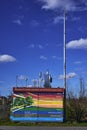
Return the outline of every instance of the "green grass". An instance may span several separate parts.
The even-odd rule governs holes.
[[[7,120],[0,120],[0,125],[7,126],[54,126],[52,127],[56,126],[60,126],[60,127],[64,126],[68,127],[69,126],[74,127],[72,126],[78,127],[79,125],[79,127],[83,126],[87,126],[87,122],[78,123],[74,121],[71,123],[72,122],[60,123],[52,123],[44,122],[42,123],[38,122],[40,123],[29,122],[31,123],[27,122],[13,122],[9,120],[5,119]]]
[[[60,110],[64,110],[61,108],[46,108],[40,107],[30,106],[32,107],[27,107],[20,110],[37,110],[37,109],[45,111],[45,110],[48,111]]]

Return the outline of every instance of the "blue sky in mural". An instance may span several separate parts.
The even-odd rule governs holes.
[[[0,95],[7,95],[12,91],[12,87],[16,85],[16,77],[18,74],[19,82],[18,80],[18,85],[25,86],[25,80],[24,82],[25,77],[28,77],[28,85],[32,84],[32,80],[34,79],[38,79],[39,72],[45,73],[47,69],[48,69],[51,74],[53,78],[52,88],[53,87],[59,87],[57,86],[63,87],[63,11],[65,8],[67,14],[66,19],[66,36],[67,58],[66,57],[67,64],[67,82],[71,87],[75,89],[75,88],[78,89],[79,81],[79,77],[82,76],[85,80],[86,82],[87,78],[87,58],[86,60],[87,54],[87,1],[85,0],[78,0],[78,3],[74,0],[19,0],[1,0],[0,3]]]

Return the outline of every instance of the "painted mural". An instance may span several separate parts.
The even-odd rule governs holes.
[[[32,92],[18,93],[18,92],[13,94],[13,103],[11,105],[11,112],[10,119],[14,121],[33,121],[40,122],[44,121],[51,122],[63,122],[63,93],[53,92],[55,93],[49,92]]]

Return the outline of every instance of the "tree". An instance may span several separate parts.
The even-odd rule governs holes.
[[[29,96],[25,98],[17,97],[16,97],[13,103],[13,106],[19,106],[23,105],[25,107],[29,105],[29,106],[32,105],[33,101],[31,96]]]
[[[80,90],[77,97],[72,91],[68,92],[67,105],[67,120],[71,120],[69,121],[76,120],[78,122],[79,122],[86,119],[87,117],[87,96],[85,87],[85,83],[83,79],[84,78],[80,78]]]
[[[30,106],[31,104],[32,106],[33,101],[31,96],[28,96],[26,99],[26,104]]]
[[[2,105],[2,100],[0,100],[0,105]]]

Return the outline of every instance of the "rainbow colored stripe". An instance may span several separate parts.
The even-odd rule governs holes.
[[[24,98],[24,99],[29,96],[32,97],[33,102],[32,105],[24,107],[22,106],[24,105],[18,106],[12,106],[11,109],[11,114],[10,119],[14,121],[40,121],[44,122],[42,121],[53,122],[51,121],[63,122],[63,101],[64,97],[63,93],[60,93],[56,92],[52,93],[48,92],[50,93],[44,92],[45,93],[40,92],[36,93],[32,92],[27,92],[23,93],[14,93],[13,96],[13,103],[14,101],[17,97],[20,98]]]

